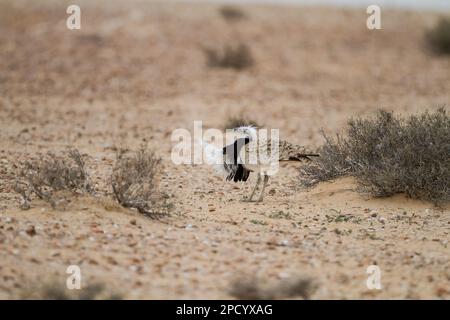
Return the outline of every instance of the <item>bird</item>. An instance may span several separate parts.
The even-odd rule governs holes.
[[[206,159],[207,163],[214,166],[218,172],[224,173],[227,181],[241,182],[246,182],[252,172],[257,173],[257,181],[249,196],[243,200],[252,202],[259,185],[263,179],[263,184],[260,195],[256,201],[259,202],[263,201],[264,193],[266,187],[269,180],[269,176],[276,174],[278,170],[278,165],[280,161],[301,161],[305,160],[312,161],[311,157],[317,157],[320,155],[313,152],[302,146],[294,144],[284,140],[274,139],[270,139],[262,135],[258,135],[258,131],[256,127],[252,126],[242,126],[232,129],[236,137],[233,143],[220,148],[204,142]]]

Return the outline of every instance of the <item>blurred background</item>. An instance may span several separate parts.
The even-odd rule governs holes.
[[[12,189],[17,162],[27,159],[30,154],[74,146],[86,154],[97,192],[106,194],[111,192],[108,182],[117,144],[133,148],[145,141],[165,160],[170,159],[172,131],[177,128],[193,130],[193,120],[202,120],[205,127],[224,129],[241,120],[280,130],[280,138],[315,148],[323,143],[321,132],[338,133],[351,116],[371,114],[381,108],[403,114],[450,105],[449,15],[450,0],[376,1],[381,7],[381,30],[368,30],[366,7],[371,1],[216,1],[76,0],[0,0],[0,212],[14,212],[19,199]],[[174,233],[165,225],[136,218],[141,229],[129,223],[129,214],[108,205],[103,207],[88,201],[69,214],[35,210],[17,213],[19,223],[34,223],[42,240],[34,242],[18,237],[0,244],[1,273],[5,275],[0,297],[10,297],[26,280],[54,270],[63,274],[68,263],[78,262],[85,266],[89,276],[124,288],[130,297],[187,298],[219,297],[229,297],[224,290],[237,268],[274,277],[301,270],[331,281],[329,287],[317,293],[318,298],[359,298],[364,296],[364,272],[360,275],[353,271],[376,261],[392,267],[391,286],[381,293],[386,297],[425,297],[435,297],[437,290],[431,282],[420,282],[421,290],[414,290],[418,277],[448,274],[448,259],[439,260],[429,269],[421,268],[420,259],[410,261],[395,235],[389,239],[391,256],[380,255],[388,249],[358,240],[342,244],[340,235],[328,231],[326,243],[317,234],[304,228],[306,242],[291,221],[272,218],[270,227],[257,222],[267,213],[282,207],[295,218],[321,230],[331,204],[327,202],[306,203],[305,194],[295,193],[297,169],[291,168],[272,180],[274,202],[250,209],[235,200],[244,192],[234,185],[225,185],[206,168],[183,167],[164,161],[165,169],[160,186],[173,197],[178,216],[172,220]],[[81,30],[68,30],[66,7],[76,3],[81,9]],[[290,231],[300,250],[269,244]],[[99,226],[116,235],[116,223],[121,225],[119,236],[110,239],[100,232],[97,242],[88,239]],[[316,217],[317,205],[324,207],[320,225]],[[184,225],[195,225],[196,239]],[[342,210],[349,209],[345,201],[356,197],[343,197]],[[255,223],[244,222],[245,217],[253,215]],[[409,287],[401,281],[408,275]],[[369,205],[357,202],[362,209]]]
[[[445,0],[432,0],[428,1],[424,0],[381,0],[377,1],[363,0],[242,0],[244,1],[232,0],[227,1],[219,0],[213,0],[209,2],[224,3],[232,3],[236,4],[241,3],[265,3],[269,4],[310,5],[333,6],[365,7],[374,4],[387,8],[414,9],[448,10],[450,8],[450,4]],[[189,3],[189,0],[185,1]]]
[[[349,114],[380,108],[407,110],[440,105],[448,103],[448,60],[429,52],[424,34],[446,12],[444,1],[395,1],[396,5],[433,8],[434,10],[398,10],[382,6],[382,30],[370,30],[366,28],[367,15],[361,1],[335,1],[345,7],[307,5],[278,6],[273,3],[265,5],[250,0],[247,6],[234,6],[207,2],[99,1],[80,1],[82,16],[80,30],[68,30],[65,23],[68,16],[65,12],[69,2],[59,1],[1,1],[1,91],[4,106],[29,94],[41,107],[30,112],[53,116],[64,108],[50,106],[59,99],[76,102],[77,108],[70,108],[74,113],[87,104],[91,116],[82,120],[85,126],[93,123],[97,130],[125,117],[151,117],[142,110],[171,110],[170,126],[183,126],[195,119],[203,119],[208,126],[221,127],[224,117],[243,113],[261,124],[284,128],[311,139],[317,128],[337,129]],[[20,108],[25,108],[32,102],[27,97]],[[151,121],[157,126],[166,124],[160,121]],[[165,113],[156,113],[153,117],[164,117]],[[349,3],[358,5],[358,9],[348,7]],[[309,126],[300,125],[306,119]],[[113,100],[106,106],[102,101]],[[120,121],[125,127],[129,121]]]

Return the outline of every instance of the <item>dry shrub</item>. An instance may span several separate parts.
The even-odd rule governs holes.
[[[151,217],[164,214],[169,210],[170,206],[166,201],[164,195],[157,191],[157,179],[160,172],[160,166],[161,160],[152,150],[148,150],[145,146],[141,146],[141,148],[132,154],[127,153],[124,149],[119,149],[116,154],[116,161],[111,178],[111,182],[115,199],[124,207],[137,209],[139,212]]]
[[[227,45],[222,52],[217,51],[219,50],[206,48],[204,50],[207,60],[208,66],[215,68],[229,68],[237,70],[242,70],[251,67],[254,63],[254,61],[250,50],[248,46],[242,43],[235,46]]]
[[[425,34],[425,39],[428,45],[435,53],[445,55],[450,55],[450,17],[442,17],[432,29],[428,30]]]
[[[21,195],[22,199],[21,207],[24,209],[29,209],[33,194],[39,198],[51,204],[54,209],[58,204],[63,204],[68,202],[67,194],[72,195],[78,192],[85,193],[92,193],[93,190],[83,157],[77,149],[69,149],[68,151],[60,155],[50,152],[43,154],[38,154],[35,159],[27,160],[22,164],[17,176],[14,187],[15,191]]]
[[[233,117],[229,117],[224,125],[224,129],[231,129],[243,126],[248,126],[261,127],[256,121],[243,117],[231,116]]]
[[[323,135],[326,142],[319,150],[320,157],[316,161],[307,164],[300,169],[301,173],[300,178],[302,186],[311,187],[322,181],[328,181],[349,174],[351,166],[349,162],[350,158],[348,154],[348,150],[345,139],[338,135],[334,140],[324,134]]]
[[[24,287],[19,294],[19,299],[36,300],[118,300],[123,299],[121,295],[115,292],[111,293],[110,290],[107,290],[105,285],[101,283],[96,283],[77,289],[70,290],[66,288],[66,283],[53,279],[51,280],[43,281],[43,283],[35,283]]]
[[[320,151],[321,157],[316,161],[301,168],[301,183],[305,186],[312,186],[321,181],[326,181],[337,177],[349,175],[356,178],[362,190],[378,197],[390,196],[397,193],[404,193],[412,198],[426,200],[439,204],[450,200],[450,117],[443,108],[435,112],[409,116],[405,118],[397,117],[388,112],[380,111],[375,117],[366,119],[360,118],[349,120],[345,136],[334,139],[327,138],[326,142]]]
[[[317,288],[317,284],[310,278],[300,277],[289,278],[272,285],[263,284],[261,280],[254,277],[238,279],[237,281],[233,282],[229,294],[238,299],[247,300],[259,300],[282,299],[300,297],[306,300],[309,299]]]
[[[232,6],[224,6],[219,9],[219,11],[221,15],[226,21],[233,22],[245,19],[247,17],[245,13],[239,8]]]

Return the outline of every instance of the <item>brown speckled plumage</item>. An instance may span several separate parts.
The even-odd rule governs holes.
[[[278,153],[276,155],[276,150],[272,150],[273,143],[276,143],[276,140],[266,139],[264,140],[260,139],[246,145],[242,150],[241,154],[241,158],[246,160],[253,159],[257,159],[258,163],[264,162],[261,158],[265,155],[270,158],[270,162],[285,161],[295,161],[310,160],[310,156],[311,158],[319,155],[307,149],[306,147],[290,143],[284,140],[278,140]],[[244,161],[244,163],[249,163],[249,161]],[[275,152],[275,154],[272,154],[272,151]],[[242,154],[243,151],[246,154]]]

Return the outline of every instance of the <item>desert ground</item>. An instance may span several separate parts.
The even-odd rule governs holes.
[[[351,177],[321,184],[310,191],[299,187],[297,164],[286,163],[270,181],[263,203],[241,202],[256,181],[252,174],[248,183],[229,183],[206,165],[176,165],[171,162],[172,131],[177,128],[192,130],[195,119],[203,121],[204,128],[223,128],[228,117],[241,115],[253,119],[266,128],[279,128],[281,138],[316,149],[323,141],[321,130],[331,134],[340,132],[349,117],[370,114],[380,108],[406,114],[450,104],[450,59],[430,54],[423,45],[423,32],[437,20],[439,13],[392,10],[382,11],[382,30],[367,30],[365,10],[354,9],[244,5],[245,19],[229,22],[219,14],[220,5],[138,1],[78,1],[82,11],[81,31],[66,29],[67,1],[0,1],[0,299],[13,299],[47,279],[56,279],[65,287],[67,266],[80,265],[83,286],[98,282],[127,299],[231,299],[230,285],[241,278],[270,283],[302,277],[311,278],[317,285],[310,299],[450,299],[450,208],[406,198],[402,195],[377,200],[358,192]],[[72,145],[86,155],[89,171],[95,183],[95,196],[76,196],[64,210],[54,209],[43,201],[34,200],[29,210],[19,209],[19,196],[12,190],[19,163],[39,152],[62,151]],[[164,159],[160,187],[170,198],[173,208],[168,216],[153,220],[112,200],[109,181],[117,144],[136,149],[144,140]],[[251,49],[255,65],[243,71],[208,67],[203,48],[219,48],[240,41]],[[368,290],[366,267],[375,264],[381,269],[381,290]]]

